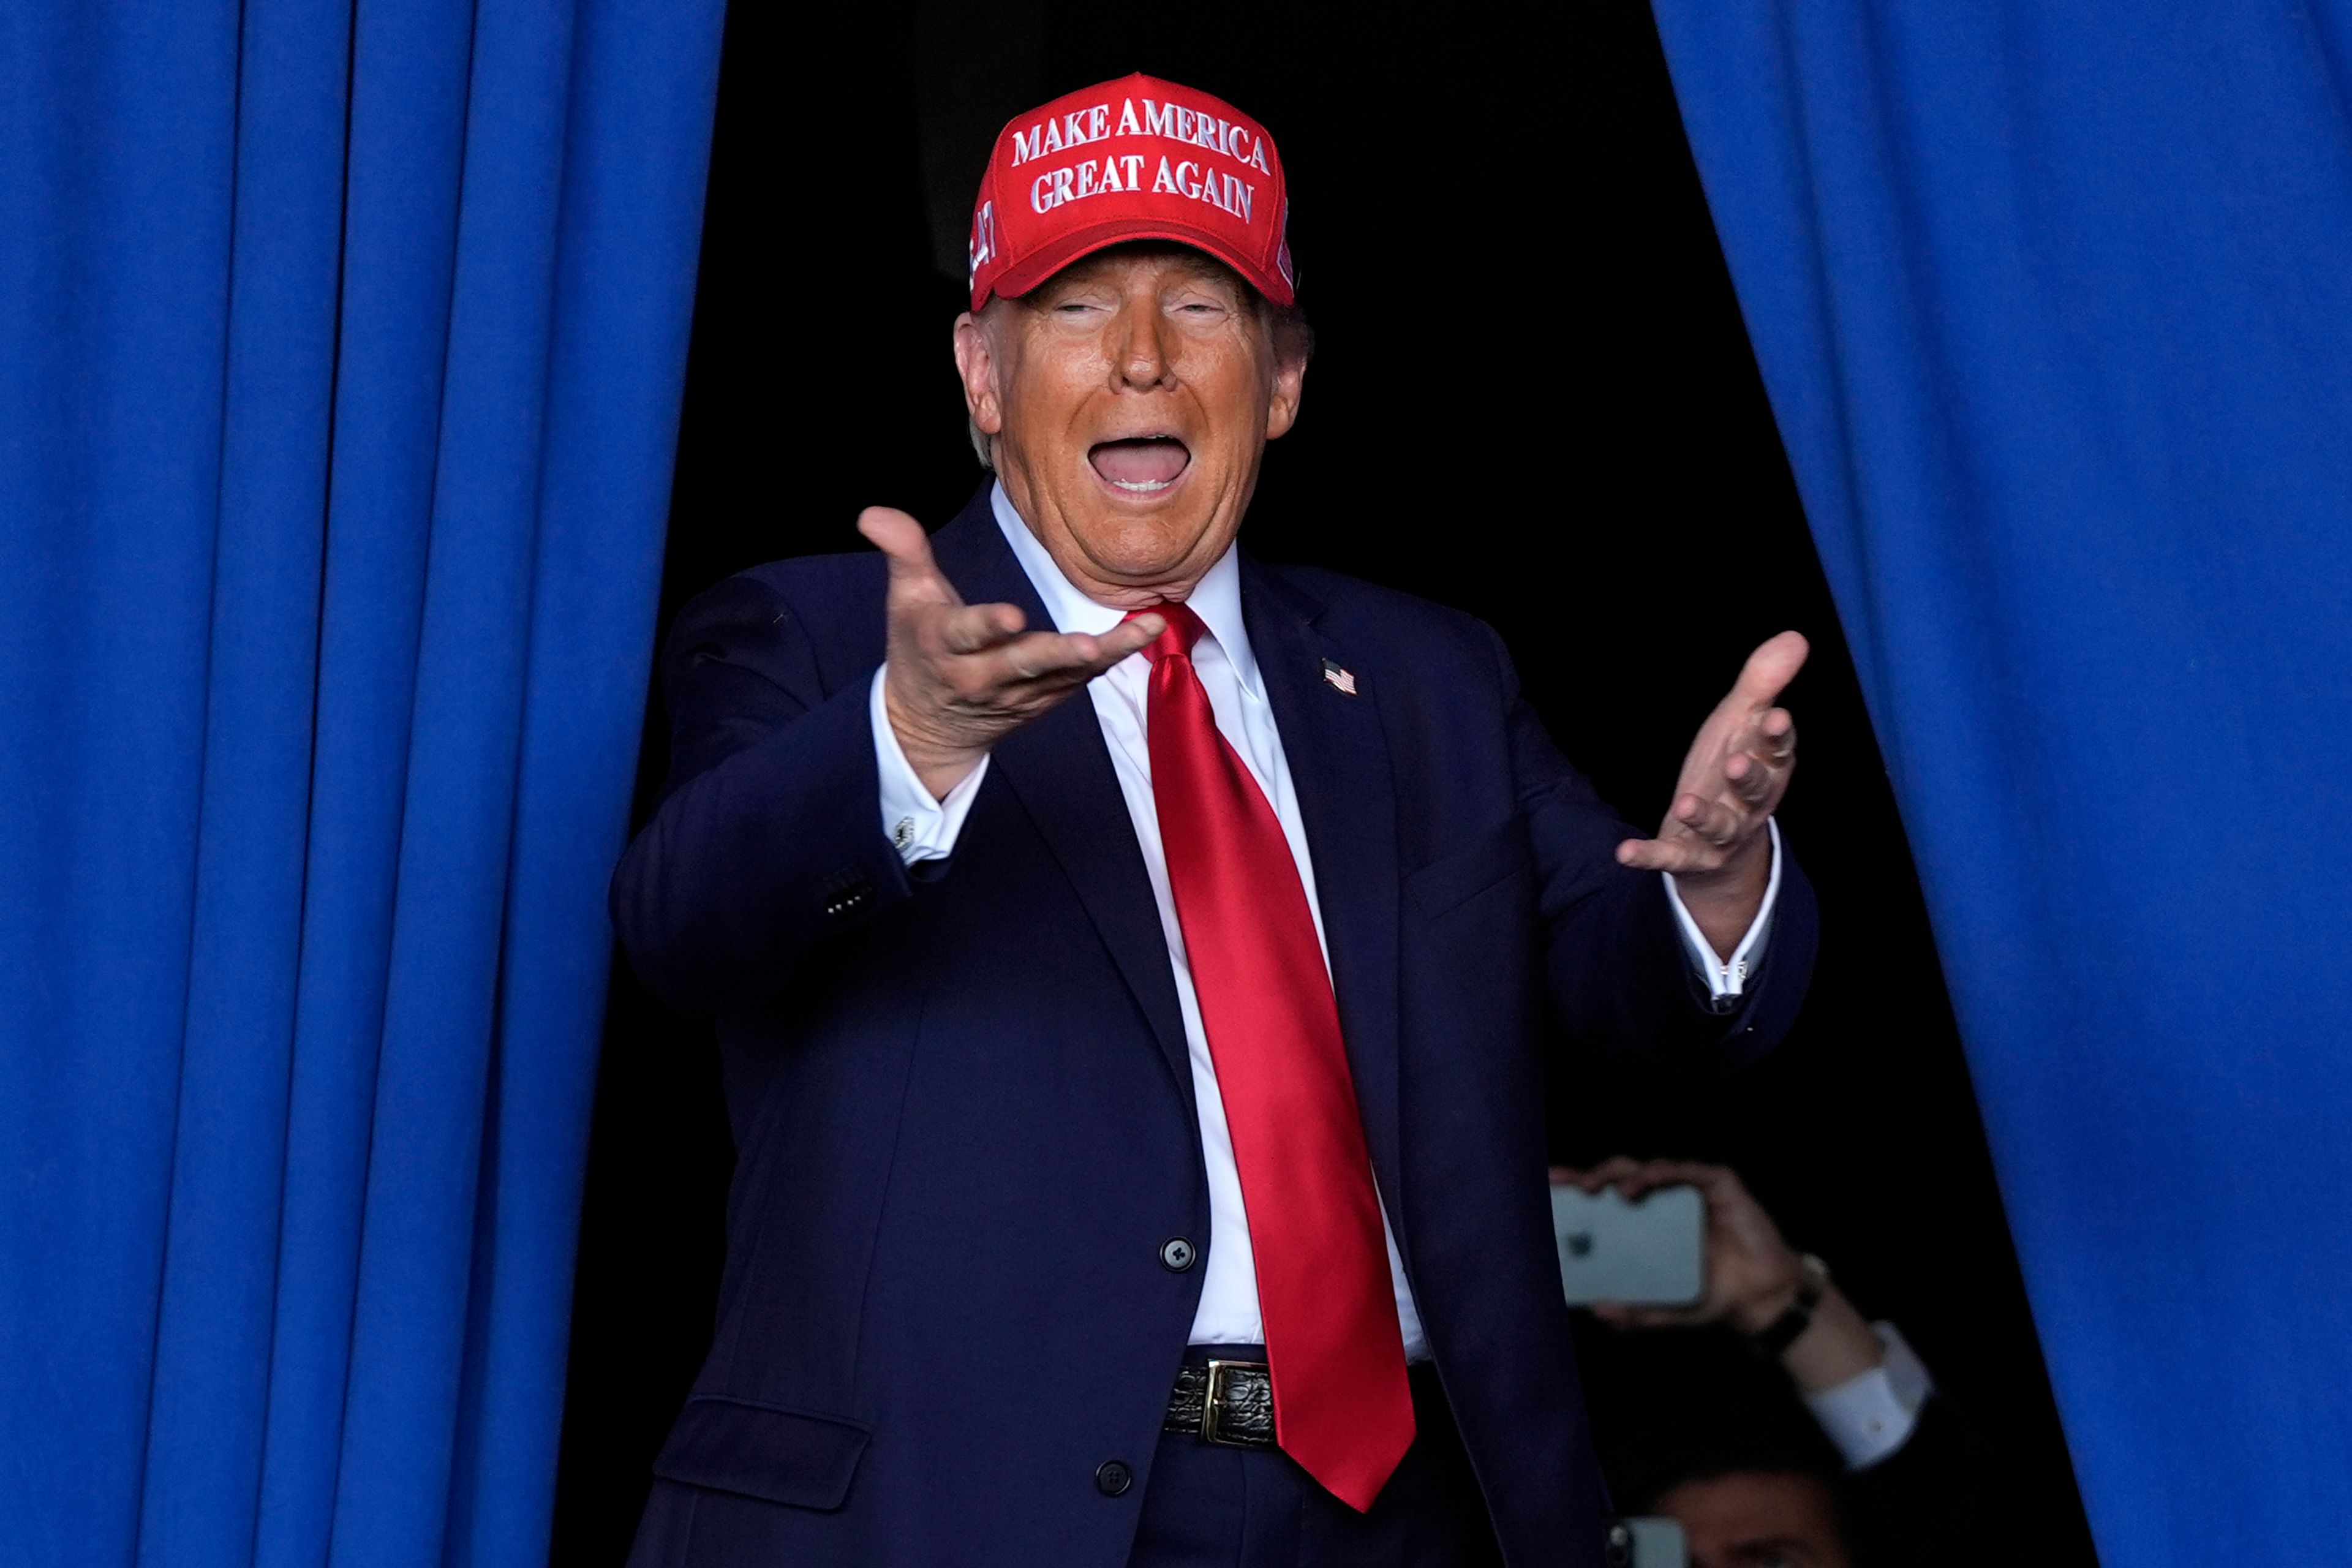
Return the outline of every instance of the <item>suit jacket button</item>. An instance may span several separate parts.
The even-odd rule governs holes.
[[[1121,1461],[1114,1459],[1104,1462],[1094,1474],[1098,1490],[1107,1497],[1118,1497],[1127,1492],[1132,1484],[1133,1476],[1129,1467]]]
[[[1171,1271],[1181,1273],[1189,1269],[1196,1259],[1197,1254],[1193,1246],[1186,1237],[1177,1237],[1166,1241],[1160,1250],[1159,1257],[1163,1265]]]

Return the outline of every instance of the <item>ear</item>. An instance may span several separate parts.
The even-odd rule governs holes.
[[[989,331],[972,312],[960,314],[954,326],[954,354],[971,419],[982,433],[992,437],[1002,433],[1003,419],[999,372]]]
[[[1270,388],[1266,438],[1274,439],[1286,433],[1297,421],[1307,361],[1303,353],[1287,353],[1278,350]]]

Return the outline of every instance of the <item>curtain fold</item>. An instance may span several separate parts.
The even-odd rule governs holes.
[[[685,356],[721,22],[719,0],[251,1],[90,7],[39,1],[0,10],[0,1561],[35,1564],[506,1564],[545,1556],[574,1232],[607,953],[602,888],[625,825]]]
[[[2349,700],[2352,690],[2352,103],[2345,90],[2352,6],[2106,0],[2061,7],[1654,0],[1685,124],[1915,849],[2085,1504],[2108,1566],[2337,1560],[2352,1529],[2352,1237],[2332,1216],[2352,1184],[2352,1072],[2341,999],[2352,986]]]

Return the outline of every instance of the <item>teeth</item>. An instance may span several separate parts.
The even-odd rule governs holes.
[[[1110,480],[1115,487],[1132,493],[1156,493],[1169,489],[1172,481],[1129,481]]]

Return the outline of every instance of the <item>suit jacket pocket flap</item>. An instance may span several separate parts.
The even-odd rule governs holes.
[[[846,1420],[760,1405],[717,1395],[698,1395],[688,1400],[653,1469],[666,1479],[809,1509],[831,1510],[841,1507],[871,1433],[866,1427]]]
[[[1406,885],[1414,902],[1430,917],[1443,914],[1533,865],[1527,833],[1522,821],[1516,816],[1476,834],[1468,846],[1421,867],[1407,875]]]

